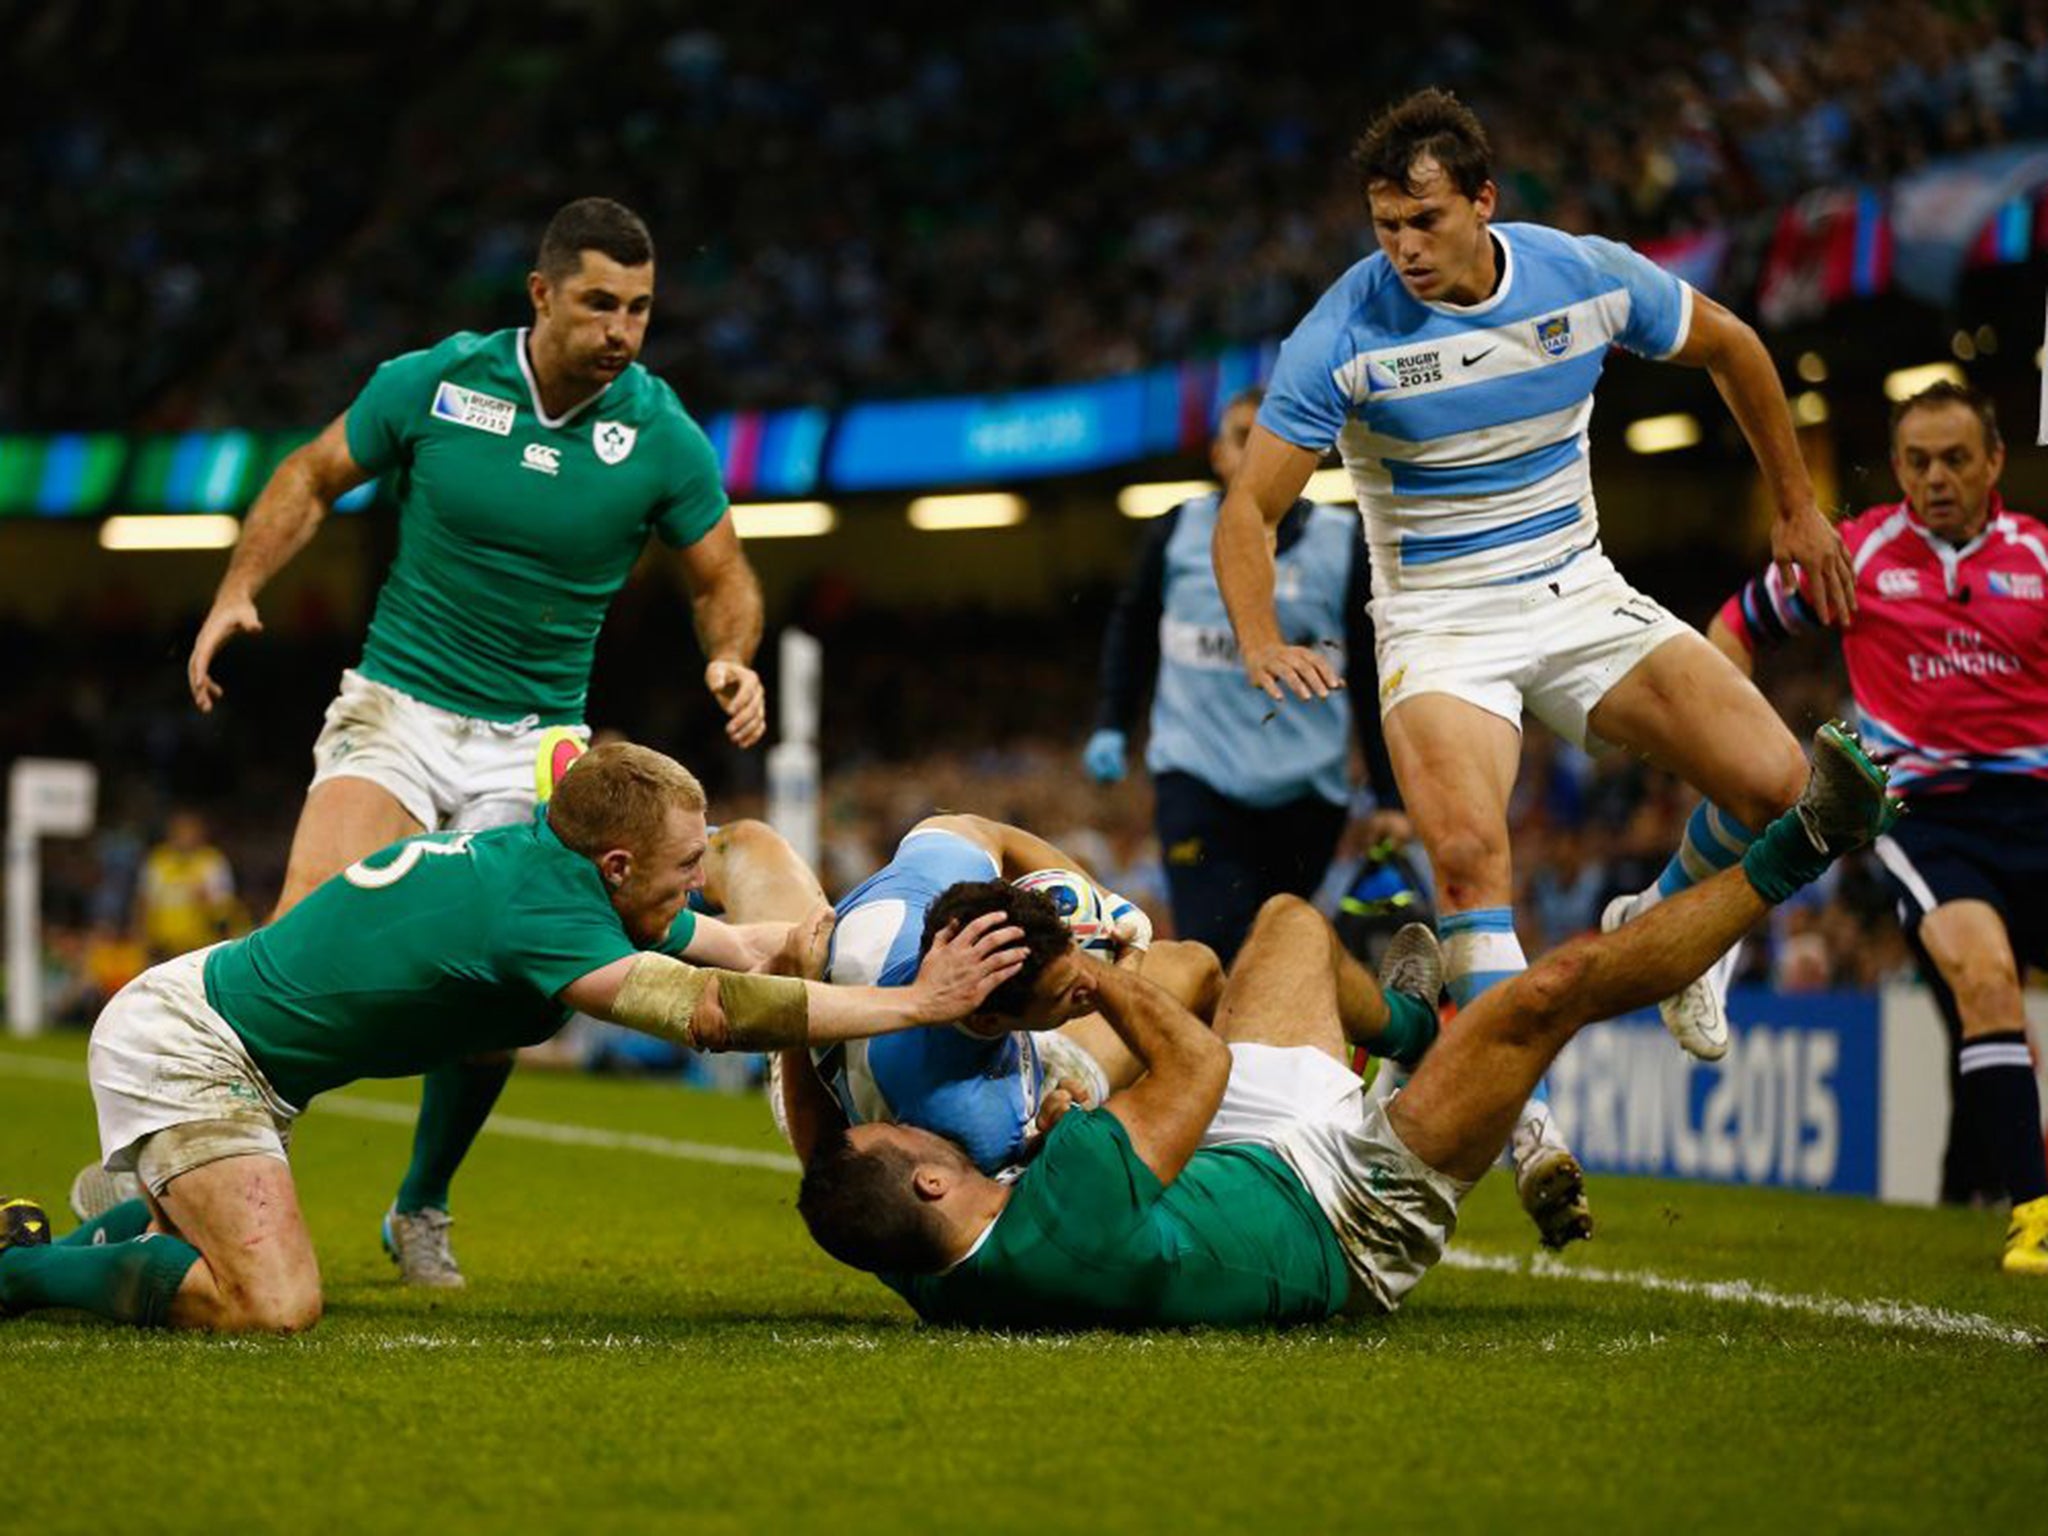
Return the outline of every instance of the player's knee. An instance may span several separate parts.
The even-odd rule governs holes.
[[[1509,850],[1504,830],[1497,835],[1474,828],[1461,828],[1442,837],[1429,851],[1441,889],[1441,897],[1445,910],[1458,911],[1496,904],[1499,893],[1507,886]]]
[[[1582,994],[1590,961],[1585,942],[1575,942],[1545,956],[1509,984],[1514,988],[1513,1005],[1509,1011],[1513,1026],[1534,1038],[1573,1029],[1581,1020],[1578,1000]]]
[[[317,1286],[276,1290],[236,1296],[225,1310],[220,1331],[290,1335],[310,1331],[320,1320],[323,1313],[323,1299]]]
[[[1198,940],[1174,941],[1176,963],[1185,979],[1181,987],[1183,1005],[1203,1020],[1212,1020],[1225,983],[1225,971],[1219,956],[1210,946]]]
[[[1314,908],[1299,896],[1283,893],[1267,898],[1259,908],[1247,943],[1257,940],[1273,943],[1313,933],[1319,938],[1324,921]]]
[[[1792,806],[1804,791],[1810,771],[1807,759],[1790,734],[1781,732],[1767,751],[1759,753],[1750,779],[1736,803],[1725,805],[1724,809],[1752,829],[1760,830]]]

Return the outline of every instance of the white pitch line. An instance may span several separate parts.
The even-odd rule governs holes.
[[[487,1120],[483,1133],[554,1144],[639,1153],[673,1159],[794,1174],[801,1171],[798,1161],[788,1154],[710,1144],[643,1133],[619,1131],[498,1114]],[[313,1113],[410,1126],[417,1121],[417,1107],[387,1101],[336,1094],[323,1097],[314,1104]],[[77,1063],[0,1051],[0,1074],[85,1086],[85,1071]]]
[[[1983,1315],[1884,1299],[1858,1301],[1829,1295],[1786,1292],[1745,1280],[1703,1281],[1645,1271],[1607,1269],[1565,1262],[1543,1254],[1528,1258],[1454,1248],[1446,1251],[1441,1262],[1448,1268],[1519,1275],[1529,1278],[1624,1286],[1644,1291],[1861,1323],[1873,1327],[2038,1348],[2048,1346],[2048,1337]]]
[[[1983,1315],[1885,1299],[1858,1301],[1828,1295],[1786,1292],[1745,1280],[1703,1281],[1645,1271],[1607,1269],[1566,1262],[1541,1254],[1527,1258],[1455,1248],[1446,1251],[1441,1262],[1448,1268],[1520,1275],[1530,1278],[1622,1286],[1650,1292],[1861,1323],[1871,1327],[2037,1348],[2048,1347],[2048,1337]],[[796,1173],[801,1165],[789,1155],[497,1114],[486,1123],[485,1133],[556,1144],[636,1152],[673,1159]],[[316,1108],[330,1114],[391,1124],[412,1125],[417,1113],[413,1106],[330,1094]],[[0,1074],[84,1086],[84,1069],[73,1063],[0,1050]]]

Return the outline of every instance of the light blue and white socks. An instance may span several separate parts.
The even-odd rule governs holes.
[[[1527,961],[1515,930],[1512,909],[1501,905],[1445,915],[1438,924],[1444,954],[1447,991],[1461,1010],[1489,988],[1527,969]],[[1519,1115],[1505,1157],[1513,1161],[1519,1149],[1532,1142],[1547,1142],[1557,1137],[1548,1104],[1547,1081],[1540,1080]]]

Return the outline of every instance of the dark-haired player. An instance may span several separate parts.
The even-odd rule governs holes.
[[[898,1039],[854,1040],[819,1051],[815,1065],[850,1121],[913,1124],[952,1137],[991,1173],[1022,1160],[1049,1103],[1097,1103],[1138,1073],[1140,1066],[1095,1012],[1089,989],[1074,985],[1027,995],[1020,987],[990,998],[982,1017]],[[1020,828],[969,814],[928,817],[904,837],[892,861],[840,901],[826,971],[827,980],[856,985],[899,985],[915,976],[925,946],[951,913],[945,899],[958,891],[1051,868],[1080,869],[1056,847]],[[1201,1014],[1212,1010],[1222,973],[1213,951],[1194,941],[1151,943],[1149,922],[1134,904],[1107,894],[1122,961]],[[1027,943],[1038,965],[1065,964],[1073,944],[1049,900],[1022,901]]]
[[[1895,811],[1881,771],[1832,725],[1817,738],[1812,781],[1795,808],[1764,829],[1740,862],[1617,932],[1582,938],[1481,996],[1430,1046],[1441,963],[1425,928],[1404,931],[1427,947],[1389,956],[1387,1024],[1412,1029],[1427,1055],[1397,1096],[1368,1104],[1348,1070],[1342,951],[1325,920],[1295,897],[1275,897],[1263,910],[1228,979],[1212,1030],[1141,979],[1081,958],[1109,1021],[1149,1071],[1098,1110],[1069,1109],[1050,1130],[1036,1156],[1010,1183],[988,1177],[952,1140],[904,1125],[847,1125],[798,1059],[785,1070],[788,1121],[806,1169],[797,1204],[816,1241],[839,1259],[877,1274],[928,1321],[1010,1329],[1284,1323],[1393,1310],[1443,1253],[1464,1195],[1496,1158],[1534,1082],[1581,1025],[1647,1003],[1705,968],[1737,936],[1848,849],[1869,840]]]
[[[1871,508],[1843,524],[1860,600],[1856,624],[1842,633],[1843,652],[1866,740],[1884,758],[1912,813],[1876,845],[1877,856],[1895,883],[1902,925],[1934,981],[1936,994],[1957,1038],[1955,1122],[1973,1168],[2003,1185],[2013,1204],[2002,1265],[2007,1272],[2048,1276],[2048,1174],[2021,987],[2021,962],[2048,966],[2048,526],[2006,508],[1996,492],[2005,451],[1992,403],[1972,387],[1940,382],[1892,409],[1891,463],[1904,500]],[[1773,567],[1728,600],[1708,636],[1746,673],[1756,648],[1817,627],[1821,619],[1800,584]]]
[[[277,916],[363,855],[422,830],[473,831],[526,820],[534,809],[533,761],[543,732],[562,727],[581,734],[594,646],[607,609],[652,535],[678,552],[707,666],[704,680],[728,716],[727,736],[744,748],[764,733],[763,688],[750,666],[762,629],[761,594],[733,529],[713,449],[667,384],[637,364],[654,298],[654,245],[641,219],[611,199],[585,198],[564,206],[548,224],[528,286],[533,324],[483,335],[464,332],[381,365],[345,413],[280,465],[256,503],[189,658],[188,679],[197,707],[210,711],[223,692],[212,671],[218,650],[237,634],[261,632],[257,594],[309,541],[340,495],[380,476],[399,505],[399,552],[379,594],[360,665],[346,672],[314,749],[316,769],[294,837]],[[385,1242],[408,1282],[441,1287],[463,1283],[448,1241],[448,1184],[510,1075],[510,1057],[450,1065],[428,1079],[411,1164],[385,1225]]]
[[[1690,628],[1623,580],[1601,550],[1586,447],[1595,384],[1612,347],[1708,369],[1748,439],[1778,506],[1774,552],[1815,572],[1817,600],[1830,615],[1850,608],[1850,572],[1838,538],[1816,505],[1775,367],[1751,327],[1624,245],[1523,223],[1497,224],[1490,142],[1476,117],[1451,94],[1425,89],[1374,121],[1354,153],[1380,249],[1340,277],[1288,339],[1218,522],[1214,556],[1248,680],[1276,700],[1321,698],[1343,681],[1322,655],[1289,642],[1275,621],[1270,529],[1288,512],[1322,455],[1336,448],[1350,471],[1366,521],[1385,735],[1405,806],[1435,866],[1451,993],[1462,1005],[1525,966],[1513,923],[1508,810],[1526,711],[1576,745],[1596,738],[1624,746],[1674,771],[1707,796],[1659,883],[1610,915],[1615,923],[1735,862],[1754,833],[1797,795],[1805,771],[1798,746],[1758,692]],[[1720,988],[1704,977],[1662,1006],[1665,1024],[1688,1051],[1710,1060],[1725,1053],[1729,1036]],[[1576,1179],[1556,1179],[1557,1199],[1530,1205],[1541,1227],[1565,1237],[1589,1229]],[[1535,1115],[1515,1137],[1518,1169],[1556,1159],[1547,1113]]]

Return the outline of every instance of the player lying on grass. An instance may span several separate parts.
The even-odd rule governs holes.
[[[1030,983],[1036,993],[1093,981],[1105,1016],[1149,1071],[1097,1111],[1066,1112],[1013,1184],[987,1178],[947,1139],[905,1126],[845,1126],[816,1084],[788,1071],[791,1121],[806,1165],[798,1206],[818,1243],[847,1263],[876,1273],[928,1320],[1008,1328],[1273,1323],[1323,1318],[1341,1310],[1392,1311],[1442,1254],[1464,1195],[1500,1153],[1532,1085],[1580,1026],[1652,1003],[1702,973],[1734,939],[1842,854],[1878,835],[1896,814],[1883,773],[1841,726],[1818,732],[1808,785],[1794,808],[1770,823],[1741,862],[1614,932],[1580,939],[1472,1001],[1444,1031],[1397,1096],[1368,1105],[1344,1063],[1348,1018],[1339,946],[1319,914],[1292,897],[1269,901],[1231,971],[1212,1031],[1156,990],[1078,956],[1060,956]],[[1433,1013],[1442,967],[1429,931],[1415,926],[1387,963],[1391,1024]],[[997,886],[989,903],[939,907],[940,913],[1015,909]]]
[[[1022,1160],[1050,1095],[1092,1106],[1137,1077],[1142,1066],[1095,1011],[1088,989],[1054,990],[1032,998],[1018,987],[1008,1004],[950,1030],[922,1031],[825,1047],[814,1053],[818,1070],[850,1122],[908,1123],[958,1140],[981,1170],[993,1173]],[[905,836],[891,862],[840,901],[825,977],[837,983],[901,985],[915,976],[933,902],[956,883],[1018,879],[1040,870],[1081,870],[1062,850],[1018,827],[972,815],[939,815],[920,822]],[[1151,942],[1151,923],[1134,904],[1104,891],[1101,903],[1116,936],[1112,949],[1121,967],[1141,972],[1202,1018],[1213,1012],[1223,976],[1214,952],[1200,942]],[[1070,948],[1067,931],[1046,903],[1025,941],[1042,960]]]
[[[121,1205],[57,1245],[0,1247],[0,1313],[67,1305],[133,1323],[224,1330],[294,1331],[312,1326],[322,1311],[319,1273],[286,1158],[292,1123],[313,1096],[361,1078],[414,1076],[464,1054],[543,1041],[572,1008],[696,1048],[775,1050],[965,1017],[1023,962],[1016,931],[996,916],[946,931],[905,988],[838,988],[799,978],[696,968],[659,951],[699,883],[706,839],[703,790],[682,766],[647,748],[620,744],[592,749],[532,823],[473,834],[431,834],[404,840],[347,869],[274,924],[243,939],[153,968],[111,1000],[95,1027],[88,1064],[106,1163],[140,1172],[149,1200]],[[830,915],[822,908],[808,924],[784,925],[783,969],[813,947]]]

